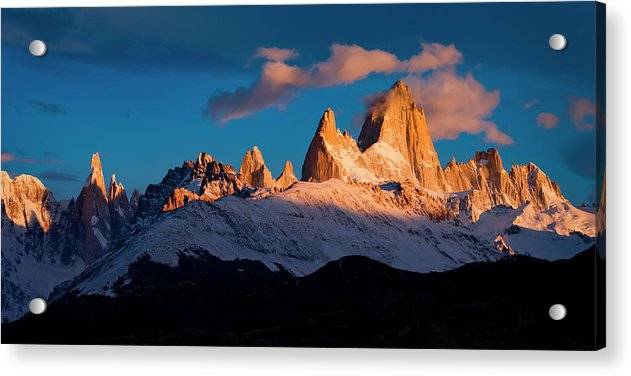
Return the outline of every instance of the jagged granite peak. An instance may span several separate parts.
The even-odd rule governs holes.
[[[296,182],[298,181],[294,173],[293,165],[291,161],[287,160],[284,165],[283,171],[282,172],[275,182],[275,189],[280,190],[284,190],[288,188]]]
[[[255,146],[246,152],[241,163],[239,175],[240,175],[240,180],[250,187],[259,188],[274,188],[274,180],[270,172],[266,167],[262,153],[257,146]]]
[[[191,185],[175,188],[162,207],[163,212],[171,211],[181,207],[192,201],[199,201],[212,202],[222,197],[234,194],[240,193],[244,186],[233,167],[228,164],[224,164],[215,160],[206,163],[206,168],[199,189],[194,191],[189,189]]]
[[[480,214],[496,206],[501,205],[516,208],[528,203],[538,210],[543,210],[555,203],[562,205],[570,210],[574,207],[569,202],[562,194],[558,185],[552,181],[532,162],[525,165],[513,165],[509,173],[504,169],[503,162],[497,149],[491,148],[485,151],[478,151],[470,161],[463,163],[458,163],[453,160],[444,168],[444,175],[447,182],[453,192],[466,192],[459,206],[469,214],[471,220],[477,220]]]
[[[184,161],[182,166],[169,169],[159,184],[149,184],[145,190],[144,194],[140,195],[138,199],[138,207],[136,211],[136,216],[139,220],[151,217],[161,213],[165,203],[173,193],[176,188],[188,185],[192,182],[192,174],[195,167],[193,161]],[[197,183],[201,184],[201,179],[197,179]]]
[[[205,176],[206,170],[208,164],[215,160],[211,155],[205,152],[200,152],[193,166],[193,178],[202,178]]]
[[[51,211],[55,201],[51,193],[40,180],[33,176],[27,175],[19,175],[13,179],[4,171],[0,171],[0,195],[2,206],[2,214],[7,216],[11,221],[15,225],[25,229],[36,227],[47,233],[51,225],[52,219]]]
[[[92,185],[97,188],[102,193],[103,197],[107,197],[104,177],[100,157],[98,152],[92,155],[91,160],[91,168],[90,173],[86,181],[86,185]]]
[[[395,83],[388,91],[376,98],[370,106],[358,140],[358,145],[362,151],[366,151],[373,145],[379,143],[385,143],[400,154],[409,164],[411,171],[422,187],[436,191],[444,191],[448,189],[442,170],[439,159],[433,144],[424,112],[414,101],[411,91],[405,82],[400,80]]]
[[[110,178],[110,184],[108,192],[108,201],[112,202],[118,200],[121,195],[125,195],[125,199],[126,198],[125,189],[122,183],[118,182],[116,178],[115,174],[112,174]]]
[[[115,236],[119,236],[126,225],[128,225],[132,218],[133,214],[125,189],[122,183],[118,182],[115,175],[113,174],[110,180],[110,185],[108,193],[108,197],[112,230],[112,234]]]
[[[181,167],[176,167],[169,170],[160,183],[148,185],[144,194],[138,196],[138,204],[135,214],[137,218],[142,219],[154,216],[166,211],[171,211],[180,207],[191,201],[201,200],[210,202],[223,196],[240,192],[244,185],[239,179],[232,166],[219,162],[209,154],[201,151],[194,160],[184,161]]]
[[[347,133],[342,133],[337,127],[334,112],[331,108],[327,108],[321,117],[315,134],[309,146],[302,168],[302,181],[323,182],[332,178],[337,178],[345,181],[350,180],[365,180],[374,181],[378,179],[368,170],[355,140]]]
[[[106,252],[112,233],[112,225],[107,193],[106,193],[101,161],[98,153],[94,153],[91,159],[91,169],[85,184],[80,193],[77,200],[77,206],[79,213],[80,223],[83,229],[84,237],[83,241],[86,254],[85,259],[88,263],[101,256]]]
[[[539,209],[546,209],[552,203],[556,201],[562,201],[567,202],[567,200],[563,195],[558,184],[550,179],[538,166],[531,162],[527,165],[516,165],[512,166],[509,175],[516,192],[518,199],[522,202],[530,201]]]
[[[137,189],[134,189],[131,196],[129,200],[130,208],[132,214],[135,214],[138,207],[141,194]]]

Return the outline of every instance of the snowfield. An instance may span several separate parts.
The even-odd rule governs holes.
[[[515,222],[528,208],[514,209],[499,207],[485,213],[477,223],[467,223],[459,219],[433,220],[391,200],[397,190],[347,184],[335,178],[323,183],[298,182],[286,191],[270,195],[258,195],[246,199],[235,196],[227,196],[213,203],[193,202],[172,212],[162,214],[119,248],[104,256],[68,285],[70,289],[83,294],[112,294],[111,288],[120,278],[123,283],[129,266],[142,255],[148,254],[153,261],[175,266],[179,260],[178,255],[193,250],[204,250],[224,260],[243,259],[260,260],[272,270],[284,269],[297,276],[310,274],[330,261],[349,255],[362,255],[400,269],[418,272],[441,271],[478,261],[493,261],[505,256],[497,248],[494,241],[499,234],[515,252],[550,259],[569,257],[589,247],[593,239],[582,234],[561,235],[549,226],[544,230],[513,226]]]

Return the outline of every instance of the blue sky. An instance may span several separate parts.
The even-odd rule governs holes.
[[[254,57],[259,46],[296,50],[297,57],[280,63],[306,71],[331,57],[331,45],[356,45],[367,51],[381,50],[403,61],[421,52],[421,42],[452,46],[462,55],[461,62],[447,69],[460,81],[470,73],[484,95],[497,92],[500,100],[474,122],[491,123],[513,142],[499,145],[484,134],[458,133],[456,139],[441,139],[434,141],[443,164],[454,156],[460,161],[468,160],[476,151],[498,146],[507,169],[514,163],[534,162],[559,184],[567,197],[578,204],[587,199],[595,184],[595,135],[592,105],[595,97],[595,10],[593,2],[567,3],[460,4],[146,8],[2,9],[2,169],[14,174],[27,173],[40,177],[59,199],[77,195],[88,173],[91,153],[99,151],[106,174],[115,173],[129,191],[160,180],[167,170],[204,151],[238,167],[245,150],[254,145],[259,146],[273,175],[278,175],[286,158],[293,162],[298,174],[321,113],[328,107],[335,109],[338,126],[359,135],[358,120],[365,110],[365,98],[386,89],[399,78],[410,78],[405,70],[378,72],[347,82],[328,85],[310,84],[292,88],[287,95],[272,105],[227,122],[209,116],[206,105],[223,92],[231,96],[238,87],[248,88],[259,79],[266,60]],[[47,41],[50,52],[42,59],[28,55],[27,43],[35,38]],[[570,43],[564,52],[553,52],[546,43],[552,33],[563,33]],[[417,73],[421,91],[437,72],[430,70]],[[536,121],[541,112],[554,115],[545,127]],[[428,116],[436,133],[443,120]],[[428,89],[424,94],[430,108],[435,97]]]

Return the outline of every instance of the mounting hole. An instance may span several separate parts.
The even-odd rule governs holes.
[[[34,56],[39,57],[41,57],[45,55],[47,51],[47,46],[43,41],[39,40],[35,40],[31,41],[28,48],[30,53]]]
[[[35,298],[30,301],[29,306],[29,311],[34,314],[38,315],[44,313],[47,307],[47,304],[45,300],[41,298]]]
[[[567,45],[567,40],[564,35],[560,34],[554,34],[549,37],[549,47],[556,51],[560,51],[565,49]]]
[[[565,306],[562,304],[553,304],[549,309],[549,314],[550,318],[556,321],[561,320],[565,318],[567,314],[567,310]]]

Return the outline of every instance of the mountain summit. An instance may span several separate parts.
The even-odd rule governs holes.
[[[370,106],[359,136],[358,143],[361,150],[365,152],[372,146],[378,143],[385,143],[399,153],[408,163],[401,168],[409,168],[422,187],[437,191],[445,191],[447,187],[438,156],[434,147],[423,110],[417,106],[412,97],[411,90],[404,81],[399,80],[385,93],[377,97]]]
[[[449,212],[454,216],[463,215],[473,221],[477,221],[481,213],[500,205],[516,208],[525,205],[531,205],[534,211],[542,211],[552,206],[564,213],[571,211],[574,216],[583,217],[562,194],[558,185],[552,181],[534,164],[512,166],[510,172],[506,171],[498,151],[494,148],[477,152],[469,162],[459,163],[454,159],[443,169],[433,143],[424,110],[415,103],[410,89],[404,81],[397,81],[389,90],[377,96],[370,105],[357,142],[346,132],[341,132],[336,125],[333,110],[329,108],[324,113],[305,157],[302,180],[321,183],[334,177],[341,180],[376,184],[390,182],[410,182],[415,186],[435,193],[451,195]],[[567,233],[566,229],[559,229],[563,233]]]
[[[83,229],[85,249],[88,262],[102,256],[107,248],[112,230],[112,225],[104,179],[99,153],[94,153],[91,159],[91,170],[86,182],[79,195],[77,202],[82,230]]]

